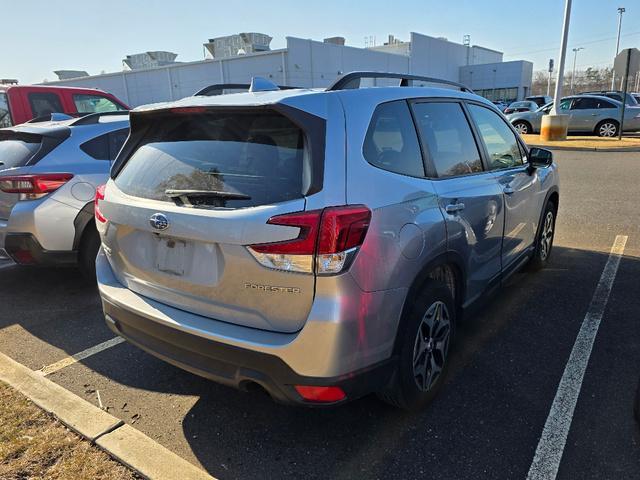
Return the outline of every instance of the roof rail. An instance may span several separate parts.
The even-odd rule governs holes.
[[[129,110],[116,110],[118,111],[101,112],[95,113],[91,113],[83,115],[72,123],[73,126],[95,124],[99,123],[100,118],[104,116],[118,116],[129,115]]]
[[[345,74],[326,89],[330,91],[360,88],[360,79],[367,78],[375,79],[379,78],[394,79],[401,79],[399,86],[404,87],[411,86],[410,81],[420,81],[428,83],[442,84],[455,87],[465,92],[474,93],[471,89],[462,84],[448,80],[402,73],[393,73],[369,71],[356,71]]]
[[[221,84],[215,84],[205,87],[193,94],[193,96],[212,96],[223,95],[225,90],[238,90],[249,91],[251,84],[233,83],[223,83]],[[278,85],[278,88],[281,90],[296,89],[301,87],[292,86]]]

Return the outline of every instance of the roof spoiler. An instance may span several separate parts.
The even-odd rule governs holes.
[[[64,121],[69,120],[75,118],[68,114],[64,113],[52,112],[52,113],[36,117],[24,123],[36,123],[52,121]]]
[[[464,92],[474,93],[471,89],[462,84],[447,80],[430,77],[401,73],[394,73],[367,71],[356,71],[345,74],[335,81],[332,85],[327,88],[327,91],[331,91],[351,89],[359,89],[363,78],[374,79],[400,79],[400,87],[421,86],[425,85],[413,85],[413,82],[419,82],[445,85],[454,87]]]

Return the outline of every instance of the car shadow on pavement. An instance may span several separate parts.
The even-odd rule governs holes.
[[[397,410],[370,396],[337,408],[321,409],[280,406],[261,394],[236,392],[211,383],[198,393],[200,398],[183,420],[184,435],[200,463],[217,478],[459,478],[525,478],[528,469],[559,380],[609,253],[556,247],[549,268],[534,274],[520,273],[511,278],[486,306],[459,326],[447,381],[439,394],[425,411],[413,414]],[[632,289],[640,267],[640,258],[625,257],[617,281],[623,288]],[[640,337],[639,333],[626,339],[633,344],[640,364]],[[628,386],[631,400],[637,383],[634,379]],[[640,440],[637,429],[632,429],[635,440]]]
[[[160,361],[129,345],[122,345],[81,361],[84,366],[122,388],[134,388],[126,394],[175,394],[198,398],[181,421],[181,426],[162,425],[163,417],[152,419],[160,430],[179,429],[198,462],[216,478],[414,478],[428,475],[443,478],[524,478],[558,382],[609,253],[555,247],[549,267],[535,274],[520,273],[511,278],[483,309],[459,326],[448,377],[439,395],[424,412],[413,414],[394,409],[371,396],[331,409],[280,406],[264,394],[241,392],[204,380]],[[0,273],[0,330],[15,323],[43,341],[72,354],[114,336],[104,324],[97,292],[74,271],[11,268]],[[616,283],[633,293],[640,268],[640,258],[627,256],[623,259]],[[639,332],[624,339],[640,343]],[[172,399],[156,395],[155,402],[166,403]],[[632,398],[637,378],[628,387]],[[153,410],[142,413],[151,418]]]

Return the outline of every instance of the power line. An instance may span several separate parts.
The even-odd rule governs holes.
[[[509,57],[517,56],[534,53],[540,53],[550,51],[555,51],[560,47],[556,46],[557,47],[536,50],[515,52],[511,53],[505,53],[504,56]],[[616,36],[608,37],[596,40],[584,41],[575,41],[571,43],[581,45],[587,45],[604,42],[612,40],[616,40]],[[635,32],[631,32],[620,36],[625,37],[635,35],[639,35],[640,31]]]

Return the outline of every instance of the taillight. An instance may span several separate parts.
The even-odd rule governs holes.
[[[6,193],[10,193],[21,194],[21,199],[37,199],[57,190],[74,177],[71,173],[47,173],[45,174],[38,174],[0,177],[0,190]]]
[[[247,248],[257,260],[264,266],[275,269],[295,272],[312,273],[325,274],[334,274],[342,271],[364,241],[372,213],[366,206],[343,206],[317,210],[281,215],[269,219],[267,224],[295,227],[300,229],[297,239],[265,244],[252,245]]]
[[[94,202],[94,211],[95,217],[97,222],[102,223],[106,223],[107,221],[106,217],[102,213],[100,209],[99,202],[105,199],[105,191],[106,185],[101,185],[97,187]]]

